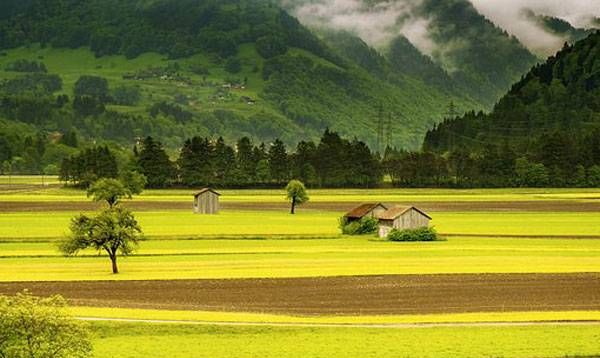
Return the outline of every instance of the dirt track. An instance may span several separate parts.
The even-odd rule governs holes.
[[[27,288],[36,295],[62,294],[75,304],[110,307],[262,312],[315,315],[319,314],[344,315],[369,314],[406,314],[518,311],[600,310],[600,273],[582,274],[482,274],[460,275],[413,275],[278,279],[185,280],[163,281],[40,282],[24,283],[0,283],[0,294],[13,294]]]
[[[600,212],[600,201],[590,201],[586,202],[570,201],[458,201],[454,202],[411,202],[410,205],[415,205],[427,211],[436,212],[490,211],[496,211],[500,212],[515,211],[559,212],[563,211],[574,212]],[[90,202],[67,201],[63,202],[26,202],[6,201],[0,203],[0,212],[33,212],[56,211],[90,211],[100,208],[101,204]],[[191,203],[172,201],[125,201],[124,205],[134,210],[140,211],[163,210],[191,210]],[[289,204],[283,201],[279,203],[267,202],[248,203],[244,202],[225,202],[220,205],[226,210],[288,210]],[[314,202],[303,205],[302,210],[324,210],[345,212],[361,204],[361,202]],[[391,205],[401,205],[407,203],[387,203]]]

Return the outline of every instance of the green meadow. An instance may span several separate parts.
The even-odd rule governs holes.
[[[93,323],[95,358],[157,357],[267,357],[311,358],[364,357],[382,358],[391,357],[471,358],[498,357],[512,358],[533,357],[593,357],[599,352],[600,331],[597,326],[551,326],[495,327],[443,327],[402,329],[295,327],[265,327],[251,326],[237,327],[141,324],[137,323]]]
[[[0,243],[0,281],[113,280],[294,277],[337,276],[395,274],[486,273],[533,273],[600,272],[600,240],[551,239],[463,238],[450,237],[447,241],[428,243],[394,243],[380,241],[370,237],[349,237],[333,239],[253,239],[149,240],[141,244],[137,255],[120,259],[121,272],[117,277],[109,273],[109,262],[107,258],[92,251],[85,252],[83,256],[68,258],[60,256],[54,243],[48,242],[29,243],[23,242]]]
[[[298,236],[303,237],[331,237],[339,235],[338,221],[343,212],[307,210],[292,216],[284,210],[251,211],[223,210],[220,214],[212,216],[195,215],[190,210],[144,211],[135,213],[146,235],[150,238],[176,239],[181,238]],[[600,213],[590,212],[509,212],[434,212],[432,224],[442,234],[460,235],[499,236],[511,235],[518,236],[562,236],[566,237],[589,236],[600,236]],[[70,221],[78,212],[24,212],[0,214],[0,239],[13,240],[60,239],[67,233]]]

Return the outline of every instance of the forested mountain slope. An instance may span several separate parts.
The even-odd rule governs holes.
[[[379,118],[395,116],[393,135],[387,136],[390,145],[415,148],[419,145],[426,130],[443,116],[449,102],[453,101],[463,110],[480,106],[477,102],[430,85],[420,77],[408,73],[391,76],[379,76],[346,53],[330,47],[275,4],[261,0],[33,0],[29,1],[7,0],[2,2],[3,15],[0,19],[0,95],[2,99],[0,135],[12,148],[13,156],[21,157],[31,141],[26,133],[58,138],[69,132],[76,132],[85,140],[111,140],[124,145],[131,145],[138,138],[153,134],[172,149],[180,148],[184,139],[194,135],[222,137],[231,142],[242,136],[268,142],[277,138],[294,145],[299,139],[315,139],[328,127],[345,135],[356,136],[375,147]]]
[[[540,164],[547,170],[555,185],[578,185],[573,181],[577,177],[586,177],[586,169],[595,168],[600,164],[600,31],[573,45],[569,45],[542,64],[536,66],[516,84],[499,102],[490,114],[472,112],[462,117],[444,121],[426,135],[424,149],[439,152],[450,152],[450,156],[461,157],[465,160],[488,155],[488,164],[494,165],[508,158],[522,157],[532,162]]]

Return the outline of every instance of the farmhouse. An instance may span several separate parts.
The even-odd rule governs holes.
[[[428,227],[429,223],[432,218],[425,212],[413,206],[396,206],[378,215],[379,221],[379,237],[386,237],[392,229],[402,230],[411,229],[415,229],[423,227]]]
[[[205,188],[194,194],[194,213],[201,214],[217,214],[219,211],[219,198],[221,194],[210,188]]]
[[[359,206],[355,208],[349,212],[344,216],[348,222],[358,221],[364,217],[371,217],[378,218],[378,215],[384,212],[388,209],[386,206],[381,203],[367,203]]]

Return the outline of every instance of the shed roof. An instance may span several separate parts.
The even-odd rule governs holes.
[[[345,215],[348,218],[362,218],[377,207],[380,206],[387,210],[387,207],[381,203],[367,203],[359,206],[355,208],[349,212]]]
[[[197,197],[205,193],[210,192],[211,192],[219,196],[222,195],[213,189],[211,188],[204,188],[194,194],[194,197]]]
[[[413,209],[429,219],[433,219],[428,214],[416,207],[412,206],[396,206],[392,208],[391,208],[378,216],[379,220],[394,220],[399,217],[403,215],[412,209]]]

